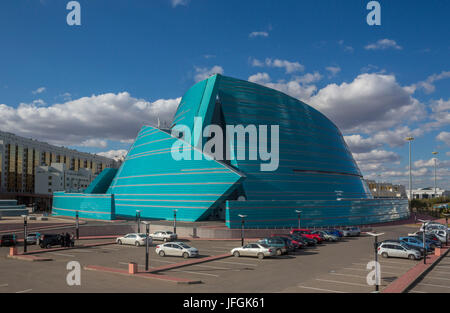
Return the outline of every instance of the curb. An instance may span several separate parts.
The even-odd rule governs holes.
[[[131,274],[125,270],[114,268],[103,267],[101,266],[89,265],[84,267],[85,270],[90,270],[104,272],[117,274],[124,275],[132,277],[138,277],[150,279],[156,279],[160,280],[174,283],[179,284],[199,284],[203,281],[197,281],[180,278],[158,274],[153,274],[146,272],[139,272],[135,274]]]
[[[51,261],[54,260],[50,258],[34,257],[36,256],[26,255],[16,255],[10,256],[12,255],[7,255],[7,258],[19,260],[29,261],[34,262],[47,261]]]
[[[98,246],[108,245],[117,244],[114,242],[104,242],[106,243],[101,243],[85,244],[80,246],[70,247],[65,247],[46,249],[42,249],[19,254],[17,254],[23,256],[36,254],[48,252],[58,251],[69,250],[86,248]]]
[[[447,255],[450,250],[450,248],[447,247],[446,251],[441,255],[434,260],[432,264],[428,263],[425,265],[422,263],[416,265],[381,291],[381,293],[405,293],[411,289],[414,285],[436,266],[441,260],[443,258]],[[412,278],[408,276],[413,275]]]
[[[220,259],[227,258],[232,256],[231,254],[227,253],[228,254],[224,254],[196,259],[183,262],[166,265],[154,268],[146,272],[141,272],[144,273],[154,273],[162,271],[169,270],[190,265],[203,263]]]

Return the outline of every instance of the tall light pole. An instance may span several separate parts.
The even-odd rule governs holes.
[[[385,233],[373,233],[370,232],[366,233],[374,237],[375,241],[374,240],[375,259],[375,291],[378,292],[379,290],[379,282],[381,279],[381,278],[379,274],[380,270],[378,267],[378,236],[380,236],[384,234]]]
[[[176,233],[176,219],[177,209],[175,209],[173,210],[174,214],[174,218],[173,231],[175,235]]]
[[[76,213],[76,239],[79,240],[79,214],[77,210]]]
[[[426,235],[425,237],[426,231],[426,224],[428,221],[423,220],[419,219],[419,221],[423,223],[422,238],[423,242],[424,258],[424,264],[426,264],[427,253],[426,244]]]
[[[243,220],[248,216],[246,215],[242,215],[240,214],[237,216],[241,217],[242,221],[241,222],[241,245],[244,246],[244,225],[245,221]]]
[[[447,229],[445,233],[446,235],[446,245],[448,248],[448,239],[449,235],[448,228],[448,218],[450,215],[449,213],[445,213],[443,214],[445,217],[446,221],[446,225]]]
[[[146,228],[146,249],[145,266],[145,271],[148,271],[149,267],[149,229],[150,223],[148,221],[144,221],[143,224],[145,224]]]
[[[294,211],[297,213],[298,221],[298,229],[302,228],[301,227],[301,215],[302,211],[296,210]]]
[[[27,251],[27,216],[25,215],[23,215],[24,221],[24,253],[28,252]]]
[[[409,143],[409,187],[410,199],[410,203],[411,205],[412,197],[412,174],[411,157],[411,143],[414,139],[414,138],[410,136],[411,137],[406,137],[405,140],[407,140]],[[411,210],[411,206],[410,204],[410,208]]]
[[[137,227],[137,232],[140,233],[140,212],[141,212],[140,210],[136,210],[136,218],[138,229]]]
[[[434,198],[437,198],[437,173],[436,175],[437,171],[437,159],[435,156],[434,161]],[[436,156],[439,153],[435,151],[433,152],[431,153]]]

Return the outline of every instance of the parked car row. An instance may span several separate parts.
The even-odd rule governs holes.
[[[419,231],[407,235],[409,236],[402,236],[395,240],[385,240],[378,245],[378,254],[386,258],[391,257],[408,258],[412,260],[418,260],[425,256],[425,252],[431,252],[436,248],[441,248],[443,243],[446,241],[449,234],[447,226],[434,222],[430,222],[423,224],[427,227],[422,226]],[[425,236],[425,243],[424,240],[424,234]],[[423,233],[425,228],[425,234]]]
[[[333,242],[339,241],[343,236],[358,236],[362,233],[358,227],[347,227],[341,230],[335,229],[314,230],[308,229],[292,229],[289,234],[273,234],[268,237],[260,239],[256,242],[247,244],[241,247],[238,247],[231,250],[231,254],[236,257],[247,256],[257,257],[261,259],[273,256],[277,256],[310,246],[314,246],[322,243],[326,241]]]

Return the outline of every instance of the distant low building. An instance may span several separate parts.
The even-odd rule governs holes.
[[[405,187],[406,186],[389,183],[383,182],[377,182],[373,180],[366,180],[366,182],[374,198],[406,198],[407,196]]]
[[[427,188],[423,188],[413,189],[412,192],[413,199],[429,199],[441,197],[445,196],[449,197],[450,195],[450,191],[448,191],[444,189],[436,188],[436,193],[434,187],[425,187]],[[410,197],[410,193],[408,189],[407,192],[408,200]]]
[[[95,175],[89,169],[81,168],[76,171],[68,169],[64,163],[52,163],[51,166],[38,166],[35,170],[35,194],[51,194],[56,191],[77,192],[81,192],[86,189],[95,177]]]

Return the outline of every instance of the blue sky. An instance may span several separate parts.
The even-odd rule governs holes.
[[[407,184],[407,146],[402,139],[408,135],[414,135],[413,152],[415,185],[423,187],[432,185],[432,150],[439,151],[439,186],[450,189],[450,22],[448,18],[450,2],[437,0],[423,1],[381,1],[381,26],[369,26],[366,22],[368,0],[309,1],[157,0],[147,1],[81,0],[81,26],[68,26],[66,22],[68,0],[2,0],[0,6],[0,129],[22,135],[91,152],[119,150],[108,155],[114,155],[127,148],[142,123],[155,123],[157,118],[169,122],[182,94],[199,79],[215,72],[260,83],[278,89],[302,100],[323,112],[339,126],[361,169],[366,177]]]

